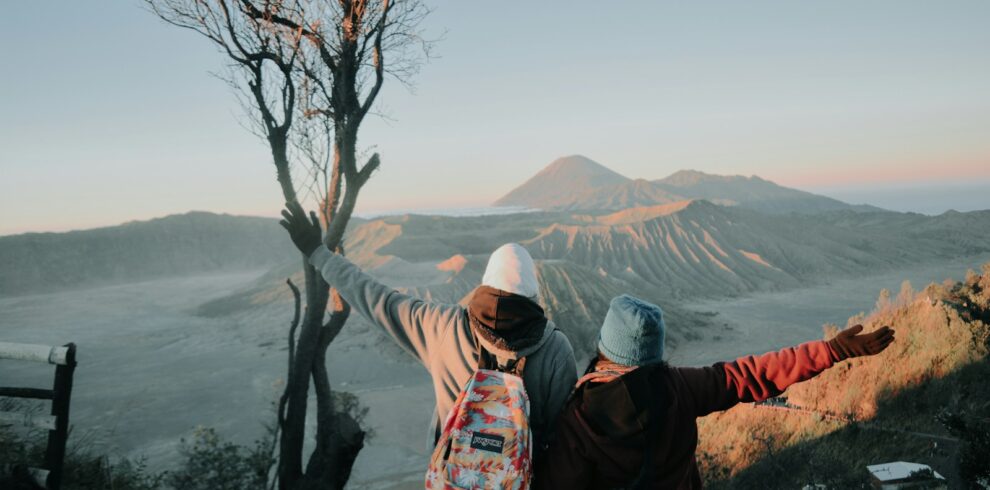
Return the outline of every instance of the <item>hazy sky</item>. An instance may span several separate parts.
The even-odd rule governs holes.
[[[372,119],[362,128],[361,143],[382,153],[383,165],[361,196],[360,211],[486,205],[559,156],[581,153],[631,177],[659,178],[686,167],[713,173],[756,175],[787,185],[854,200],[925,212],[990,206],[990,1],[675,2],[483,2],[450,0],[427,2],[437,8],[425,27],[430,34],[447,33],[436,49],[437,58],[422,68],[413,94],[397,83],[388,83],[378,105],[392,120]],[[241,110],[229,89],[209,73],[221,69],[226,59],[195,34],[161,23],[135,0],[86,2],[15,2],[6,6],[0,22],[3,68],[0,86],[0,234],[98,226],[192,210],[275,216],[282,202],[266,147],[240,126]]]

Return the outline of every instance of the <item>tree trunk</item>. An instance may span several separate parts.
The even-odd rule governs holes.
[[[318,353],[318,340],[328,299],[329,287],[320,274],[304,260],[306,305],[296,345],[295,359],[288,376],[287,385],[288,398],[286,415],[280,442],[279,473],[279,488],[283,490],[295,489],[303,476],[302,465],[302,453],[305,435],[305,423],[307,411],[308,392],[313,363]]]
[[[329,287],[320,274],[308,262],[304,255],[302,259],[305,278],[305,309],[295,346],[295,355],[287,375],[286,386],[287,399],[286,412],[279,442],[279,453],[278,476],[280,490],[290,490],[296,488],[303,475],[302,460],[309,385],[313,362],[317,355],[318,342],[329,294]],[[285,133],[275,133],[268,138],[277,172],[277,178],[286,202],[294,202],[297,198],[291,178],[287,153],[287,139]]]
[[[360,191],[380,163],[377,153],[359,170],[356,151],[358,129],[371,108],[384,81],[383,40],[393,39],[385,31],[410,44],[422,43],[416,26],[427,12],[416,0],[405,4],[396,15],[389,14],[394,4],[389,0],[342,0],[324,8],[304,8],[298,5],[284,6],[279,2],[172,0],[145,0],[155,13],[168,23],[198,32],[227,52],[238,75],[228,80],[248,94],[269,144],[284,201],[299,204],[290,169],[290,134],[296,117],[318,117],[324,125],[333,122],[332,177],[320,210],[326,225],[324,244],[336,253],[343,253],[341,244]],[[354,461],[363,444],[364,434],[355,419],[335,406],[326,365],[326,349],[347,321],[350,310],[334,290],[334,307],[329,322],[323,323],[332,289],[304,257],[305,295],[289,280],[295,301],[294,317],[289,330],[289,359],[285,387],[278,405],[278,459],[277,478],[280,490],[297,490],[301,488],[342,488],[348,479]],[[303,453],[310,379],[315,387],[317,402],[316,449],[303,469]],[[309,162],[325,173],[325,163],[321,158]],[[323,36],[326,28],[335,35]],[[297,82],[304,89],[297,95]],[[312,51],[301,43],[310,43]]]
[[[326,349],[342,329],[350,314],[350,308],[335,290],[331,289],[330,296],[333,303],[333,312],[328,322],[321,330],[317,352],[313,365],[313,382],[317,396],[317,420],[316,447],[307,465],[304,488],[342,489],[349,478],[354,461],[363,446],[365,434],[351,414],[337,407],[333,395],[326,367]]]
[[[280,441],[279,486],[280,490],[295,490],[307,488],[340,489],[347,483],[354,462],[363,445],[365,434],[351,415],[335,411],[326,366],[326,351],[330,343],[343,327],[349,315],[349,306],[334,292],[334,311],[328,323],[324,326],[323,321],[332,290],[320,273],[304,259],[306,305],[295,349],[295,355],[287,380],[287,408]],[[333,251],[340,248],[346,226],[353,212],[358,194],[370,171],[377,167],[377,159],[367,168],[368,172],[356,172],[356,130],[346,127],[336,130],[334,147],[334,167],[342,170],[346,183],[343,199],[339,199],[340,187],[329,188],[328,202],[341,202],[328,224],[324,244]],[[317,417],[316,446],[303,472],[302,448],[304,444],[309,384],[311,377],[316,388],[317,400]],[[281,170],[278,181],[282,182]]]

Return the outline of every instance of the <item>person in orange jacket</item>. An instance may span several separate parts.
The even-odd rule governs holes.
[[[894,331],[887,326],[865,334],[861,325],[848,328],[829,341],[814,341],[757,356],[749,356],[700,368],[673,367],[662,361],[665,328],[661,308],[626,294],[613,299],[600,332],[597,359],[592,362],[560,416],[553,445],[536,469],[534,484],[537,489],[697,489],[703,486],[695,458],[698,435],[696,419],[716,411],[726,410],[741,402],[758,402],[779,395],[790,385],[810,379],[840,361],[854,357],[879,354],[894,341]]]

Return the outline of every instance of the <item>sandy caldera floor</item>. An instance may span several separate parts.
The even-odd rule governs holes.
[[[860,313],[869,313],[874,307],[881,289],[889,289],[892,299],[896,297],[904,280],[909,281],[916,292],[933,282],[941,282],[947,278],[962,280],[968,269],[980,270],[981,265],[990,261],[990,256],[978,256],[911,267],[900,270],[858,278],[836,279],[824,285],[782,292],[758,293],[732,299],[703,301],[681,304],[686,308],[702,312],[717,313],[711,320],[717,327],[711,330],[720,338],[714,341],[689,342],[670,354],[668,361],[674,364],[695,366],[709,364],[722,360],[731,360],[744,355],[761,353],[804,342],[823,338],[825,324],[834,324],[844,329],[849,318]]]
[[[110,453],[147,458],[151,467],[163,469],[177,463],[179,439],[189,436],[197,426],[211,427],[238,443],[249,444],[263,433],[262,424],[271,421],[273,400],[279,395],[286,364],[285,338],[291,311],[287,303],[278,303],[242,314],[216,318],[197,317],[192,310],[207,300],[224,295],[257,279],[259,272],[170,279],[60,293],[0,299],[0,341],[57,345],[75,341],[79,351],[71,409],[72,438]],[[425,438],[433,401],[427,373],[400,350],[372,344],[386,340],[355,321],[329,349],[329,369],[335,389],[355,392],[369,409],[367,425],[375,430],[355,468],[354,488],[386,477],[388,488],[406,479],[420,483],[426,449]],[[51,383],[53,367],[34,363],[0,361],[0,386],[46,386]]]
[[[223,436],[248,445],[263,432],[262,424],[271,421],[271,404],[280,391],[286,360],[285,339],[290,311],[285,301],[223,317],[205,318],[192,313],[198,305],[254,282],[260,272],[160,280],[78,291],[0,299],[0,341],[59,345],[71,341],[79,345],[79,364],[72,404],[73,438],[115,454],[147,458],[152,467],[163,469],[177,463],[179,439],[189,436],[196,426],[213,427]],[[354,392],[369,409],[366,425],[374,431],[356,465],[350,488],[420,489],[428,451],[424,440],[433,402],[428,376],[421,367],[363,321],[352,321],[328,351],[330,373],[335,389]],[[668,355],[673,364],[700,365],[820,338],[824,322],[844,324],[849,316],[871,309],[881,287],[897,292],[903,279],[911,280],[916,289],[948,277],[961,278],[967,268],[978,268],[988,257],[918,267],[864,278],[837,280],[828,285],[786,292],[760,294],[724,301],[708,301],[684,305],[702,311],[716,311],[715,323],[729,325],[714,339],[687,343]],[[44,386],[51,382],[50,366],[0,361],[0,386]]]

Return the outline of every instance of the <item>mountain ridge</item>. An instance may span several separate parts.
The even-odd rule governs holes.
[[[505,242],[522,242],[537,259],[576,261],[593,269],[599,267],[625,280],[623,271],[630,266],[660,288],[706,295],[713,292],[737,294],[776,285],[782,289],[827,275],[886,270],[899,264],[980,254],[990,251],[990,210],[932,216],[908,213],[839,211],[812,215],[769,215],[736,206],[728,207],[700,199],[638,207],[607,213],[537,212],[476,217],[452,217],[417,215],[390,216],[366,221],[354,220],[345,238],[348,257],[367,270],[395,262],[436,264],[461,254],[473,264]],[[297,254],[274,219],[193,213],[114,227],[59,233],[38,233],[0,237],[0,296],[29,294],[105,284],[117,284],[178,275],[296,266]],[[755,266],[756,277],[747,277]]]
[[[773,214],[800,213],[818,213],[837,210],[878,211],[876,207],[850,204],[824,196],[782,186],[758,176],[724,175],[710,174],[696,170],[679,170],[664,178],[651,180],[626,178],[602,165],[578,154],[556,160],[507,194],[495,201],[496,206],[518,206],[548,210],[591,211],[613,211],[632,207],[665,204],[690,199],[703,199],[729,205],[734,205]],[[597,176],[603,176],[600,182],[592,182]]]
[[[515,206],[525,202],[525,206],[543,209],[570,198],[574,195],[589,192],[600,188],[628,183],[630,179],[586,157],[579,155],[571,155],[556,159],[525,182],[513,189],[492,204],[496,206]]]
[[[295,250],[274,218],[236,216],[196,211],[142,221],[130,221],[120,225],[65,232],[29,233],[0,237],[0,296],[36,293],[209,272],[229,272],[265,269],[292,257]]]

